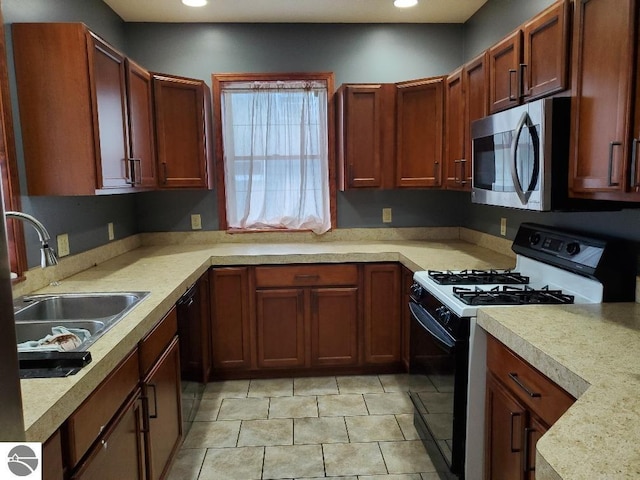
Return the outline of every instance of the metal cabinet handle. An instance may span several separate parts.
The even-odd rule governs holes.
[[[511,101],[517,101],[517,97],[512,95],[512,76],[518,72],[514,69],[510,69],[509,72],[509,94],[508,99]]]
[[[536,430],[527,426],[524,431],[524,444],[523,448],[524,452],[524,460],[523,458],[524,466],[524,472],[526,473],[535,471],[535,462],[534,466],[530,466],[529,450],[530,448],[530,435],[536,432]]]
[[[153,389],[154,402],[154,414],[149,414],[149,419],[154,419],[158,418],[157,396],[156,384],[148,384],[148,387]]]
[[[162,162],[163,168],[163,184],[167,184],[168,177],[167,170],[167,164],[166,162]]]
[[[466,159],[462,159],[460,160],[461,168],[461,177],[460,184],[462,185],[466,185],[467,181],[466,180],[466,174],[465,176],[466,170],[466,164],[467,160]]]
[[[615,146],[621,146],[623,142],[615,141],[611,141],[609,147],[609,151],[608,174],[608,186],[619,186],[619,182],[613,182],[612,178],[613,168],[613,154]]]
[[[439,185],[440,173],[440,163],[437,161],[435,161],[434,164],[434,177],[437,185],[438,183]]]
[[[519,66],[519,73],[518,88],[520,92],[519,95],[521,98],[530,97],[531,88],[529,87],[525,90],[524,86],[525,72],[526,68],[528,68],[528,65],[522,62]]]
[[[638,158],[638,146],[640,143],[640,139],[635,138],[632,140],[633,144],[631,166],[630,183],[630,187],[633,188],[640,186],[638,182],[637,176]]]
[[[514,439],[514,419],[519,417],[520,419],[521,415],[520,413],[510,412],[511,419],[510,424],[510,448],[512,453],[517,453],[521,451],[519,448],[515,448],[513,445]]]
[[[454,164],[456,165],[456,168],[454,168],[454,182],[457,184],[461,184],[462,182],[462,163],[461,165],[462,160],[454,160]],[[457,166],[460,165],[461,176],[459,178],[457,175],[457,170],[458,170]]]
[[[522,383],[522,382],[519,378],[517,373],[509,373],[508,376],[528,395],[532,398],[537,398],[542,396],[540,393],[532,391],[532,390]]]

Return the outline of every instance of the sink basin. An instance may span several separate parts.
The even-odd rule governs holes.
[[[92,336],[74,350],[79,351],[85,350],[129,313],[135,306],[147,296],[150,292],[117,292],[113,293],[81,293],[33,295],[21,297],[14,302],[14,314],[16,330],[17,344],[32,340],[39,340],[52,333],[51,328],[59,326],[71,329],[77,328],[86,329]]]

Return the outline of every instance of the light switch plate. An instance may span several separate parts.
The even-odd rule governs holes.
[[[70,254],[70,250],[69,239],[68,234],[62,234],[57,236],[57,243],[58,249],[57,253],[59,257],[67,256]]]
[[[382,211],[382,222],[385,223],[391,223],[392,221],[392,209],[390,208],[383,208]]]
[[[114,240],[115,237],[114,232],[114,225],[111,221],[109,224],[108,222],[108,237],[109,241]]]
[[[507,228],[507,219],[503,217],[501,219],[500,229],[500,233],[502,236],[506,236]]]
[[[202,229],[201,219],[201,215],[199,214],[192,214],[191,217],[191,226],[192,230],[198,230]]]

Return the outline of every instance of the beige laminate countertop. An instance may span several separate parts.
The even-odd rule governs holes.
[[[480,326],[574,396],[578,400],[537,443],[536,476],[538,480],[555,479],[573,480],[640,479],[640,304],[634,303],[609,304],[587,305],[521,307],[502,307],[479,311],[477,321]]]
[[[150,295],[133,309],[129,314],[89,348],[93,361],[74,376],[60,379],[30,379],[21,381],[26,438],[30,441],[45,441],[88,396],[112,370],[137,344],[175,303],[191,284],[212,265],[275,264],[298,263],[399,261],[411,270],[481,268],[508,268],[513,266],[514,258],[458,239],[437,241],[379,241],[257,244],[239,243],[196,245],[149,246],[137,248],[62,280],[59,285],[46,287],[36,293],[61,292],[101,292],[134,290],[151,291]]]

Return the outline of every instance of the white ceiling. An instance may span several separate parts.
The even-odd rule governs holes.
[[[487,0],[420,0],[417,6],[405,9],[394,8],[392,0],[209,0],[208,5],[198,8],[186,7],[178,0],[103,0],[126,22],[188,22],[249,23],[463,23],[477,11]]]

